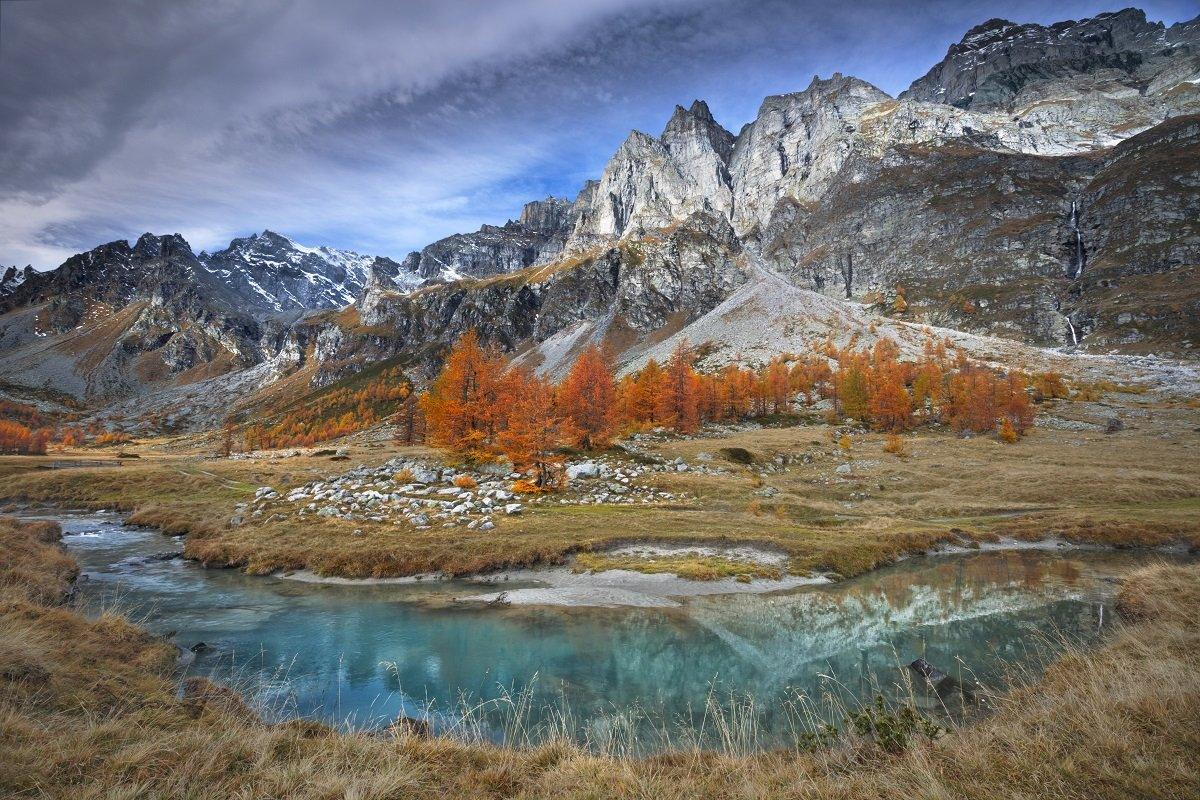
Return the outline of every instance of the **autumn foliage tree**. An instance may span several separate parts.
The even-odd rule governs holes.
[[[412,445],[425,440],[426,432],[425,418],[418,395],[411,394],[403,400],[394,416],[395,420],[395,438],[398,443],[406,445]]]
[[[0,420],[0,453],[27,455],[45,455],[48,437],[44,431],[34,431],[22,424],[5,420]]]
[[[865,356],[850,354],[841,361],[836,376],[836,397],[843,417],[866,421],[869,417],[870,400],[869,371]]]
[[[637,375],[621,382],[620,386],[622,393],[620,400],[624,419],[640,424],[657,424],[661,422],[661,398],[665,389],[665,373],[656,360],[650,359]]]
[[[1005,374],[969,361],[960,351],[952,360],[945,341],[930,340],[917,361],[904,361],[895,342],[880,338],[870,350],[855,349],[853,342],[841,349],[828,341],[804,355],[782,354],[756,370],[732,363],[710,374],[698,374],[693,367],[693,352],[684,341],[673,350],[664,366],[651,359],[639,370],[615,379],[610,359],[594,345],[580,354],[560,386],[506,363],[497,351],[481,347],[475,334],[468,333],[452,349],[442,371],[421,401],[431,441],[456,452],[483,457],[506,456],[521,469],[534,472],[538,488],[551,485],[562,460],[554,452],[564,446],[590,450],[606,446],[617,432],[661,425],[683,433],[694,432],[702,422],[732,421],[790,413],[796,404],[809,404],[822,397],[833,400],[830,421],[851,417],[893,436],[889,452],[903,452],[894,437],[920,423],[945,421],[957,432],[996,432],[1019,437],[1032,425],[1033,413],[1026,377],[1016,372]]]
[[[543,490],[555,488],[563,459],[554,453],[562,437],[562,417],[556,412],[554,387],[546,379],[521,369],[511,369],[502,377],[500,398],[506,411],[503,428],[497,436],[499,450],[520,470],[533,472],[536,488]]]
[[[698,426],[697,378],[691,364],[692,352],[684,340],[673,350],[668,362],[657,400],[658,416],[662,423],[681,433],[689,433],[695,431]]]
[[[484,455],[493,447],[501,423],[503,410],[499,403],[500,379],[506,367],[503,357],[495,350],[482,348],[473,330],[462,335],[448,355],[443,369],[422,399],[429,439],[434,443],[456,452]]]
[[[599,347],[593,345],[585,349],[576,360],[560,387],[558,400],[564,418],[563,430],[566,441],[573,447],[589,450],[608,446],[614,433],[617,421],[616,384],[611,363]]]
[[[957,433],[985,433],[995,429],[997,416],[996,397],[996,377],[991,370],[970,364],[964,364],[949,376],[947,414],[950,425]]]
[[[903,371],[894,363],[876,364],[869,404],[869,412],[872,423],[877,429],[896,433],[912,428],[912,400],[904,382]]]

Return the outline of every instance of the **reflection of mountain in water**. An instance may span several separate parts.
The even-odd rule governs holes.
[[[712,684],[753,695],[765,709],[790,690],[818,695],[825,685],[820,675],[835,675],[853,692],[869,695],[873,688],[862,676],[873,675],[887,686],[904,674],[898,667],[921,654],[953,673],[963,664],[984,681],[997,676],[1000,660],[1036,661],[1048,642],[1059,637],[1086,638],[1097,632],[1096,601],[1103,599],[1094,574],[1080,562],[1045,553],[992,553],[915,561],[844,583],[768,597],[740,596],[701,599],[682,610],[478,609],[431,611],[403,603],[361,603],[361,597],[329,616],[331,597],[322,599],[324,623],[304,629],[301,641],[276,640],[277,653],[311,652],[311,693],[300,706],[332,708],[340,693],[341,707],[375,708],[384,717],[400,707],[398,695],[380,705],[382,696],[403,691],[419,705],[430,699],[440,706],[452,705],[462,692],[477,698],[496,698],[503,687],[523,689],[536,674],[539,702],[556,704],[562,695],[579,717],[636,704],[673,715],[701,708]],[[307,626],[280,619],[295,612],[282,611],[272,628],[300,630]],[[321,654],[345,654],[340,662],[320,662]]]
[[[1104,578],[1127,569],[1143,558],[1134,554],[998,552],[913,560],[850,581],[775,595],[696,598],[680,609],[431,608],[411,601],[462,587],[432,586],[339,587],[268,580],[176,562],[113,567],[123,559],[163,549],[160,535],[109,526],[100,537],[66,539],[93,578],[80,591],[95,598],[110,595],[118,582],[123,604],[146,615],[148,625],[158,630],[176,630],[184,647],[201,640],[212,646],[192,668],[258,691],[269,700],[289,699],[293,711],[332,720],[385,721],[402,711],[415,713],[429,701],[441,708],[453,707],[463,693],[478,700],[498,697],[502,687],[522,689],[535,679],[535,705],[556,705],[564,698],[577,718],[588,720],[636,705],[670,718],[701,710],[714,680],[720,690],[752,695],[762,711],[762,729],[782,731],[785,721],[776,717],[780,696],[797,690],[816,696],[827,686],[820,675],[835,675],[851,693],[869,695],[873,688],[861,676],[874,674],[885,687],[907,673],[897,667],[920,655],[955,675],[963,664],[987,683],[1000,674],[1000,661],[1038,664],[1044,637],[1093,638],[1097,633],[1099,603],[1108,601],[1115,587]]]
[[[777,691],[789,686],[807,689],[818,671],[858,680],[864,668],[880,677],[922,655],[948,668],[959,661],[976,670],[986,669],[997,655],[1009,656],[1059,633],[1078,637],[1096,614],[1096,604],[1085,601],[1096,593],[1091,580],[1081,580],[1079,563],[1040,553],[993,553],[955,558],[913,561],[863,578],[794,594],[771,597],[747,603],[745,596],[696,605],[692,617],[757,670]]]

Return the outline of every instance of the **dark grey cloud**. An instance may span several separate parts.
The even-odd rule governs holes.
[[[991,16],[1045,22],[1103,11],[1098,3],[958,2],[841,4],[742,0],[445,0],[435,3],[380,3],[363,0],[217,0],[162,2],[33,0],[4,3],[0,49],[0,262],[52,267],[72,252],[146,230],[183,233],[198,248],[224,244],[230,237],[271,226],[304,241],[397,255],[437,237],[514,215],[525,198],[575,191],[584,178],[594,176],[631,127],[658,132],[675,104],[706,98],[719,119],[734,130],[752,117],[763,95],[802,89],[814,73],[855,73],[894,94],[927,69],[967,28]],[[1146,8],[1150,16],[1172,21],[1193,14],[1191,3],[1167,1]]]

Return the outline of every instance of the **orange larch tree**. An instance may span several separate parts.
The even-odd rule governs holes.
[[[774,358],[767,366],[763,377],[766,397],[770,404],[772,412],[776,414],[788,413],[791,409],[791,386],[790,373],[787,363],[781,358]]]
[[[650,359],[638,373],[632,384],[630,393],[625,403],[627,416],[626,421],[635,425],[654,424],[662,422],[659,406],[659,399],[664,390],[665,376],[662,368],[654,359]]]
[[[474,331],[468,331],[461,336],[447,357],[444,368],[421,400],[430,440],[453,451],[470,454],[485,453],[495,442],[496,435],[503,426],[504,407],[498,402],[499,380],[505,369],[504,358],[496,351],[482,348]]]
[[[608,447],[614,432],[616,423],[616,384],[610,359],[597,346],[591,345],[580,354],[559,389],[559,401],[564,418],[564,434],[568,444],[586,450]]]
[[[698,425],[697,378],[691,364],[692,352],[686,341],[682,341],[672,352],[667,364],[657,404],[661,421],[681,433],[689,433],[695,431]]]
[[[884,362],[876,365],[871,387],[870,412],[873,423],[878,429],[891,432],[900,432],[912,427],[912,402],[904,382],[902,369],[894,362]]]
[[[869,420],[870,389],[866,357],[852,351],[842,354],[839,358],[839,368],[835,378],[835,383],[838,405],[843,416],[865,422]]]
[[[1006,379],[997,382],[997,411],[1003,421],[1007,420],[1017,436],[1023,435],[1033,424],[1034,412],[1027,389],[1027,383],[1024,376],[1016,372],[1011,372]]]
[[[721,403],[724,408],[723,417],[734,420],[742,419],[750,412],[755,380],[754,374],[749,370],[742,369],[733,364],[729,364],[720,371],[719,375]]]
[[[497,444],[504,455],[511,460],[518,470],[530,470],[534,472],[536,486],[541,489],[553,488],[561,461],[553,454],[562,437],[562,419],[556,407],[554,387],[545,379],[526,370],[510,369],[501,379],[498,401],[507,408],[505,428],[497,435]]]
[[[955,371],[949,378],[947,408],[950,425],[957,432],[987,433],[995,429],[997,417],[996,394],[996,376],[991,370],[960,360]]]

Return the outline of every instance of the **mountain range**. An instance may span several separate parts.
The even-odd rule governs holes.
[[[106,243],[46,272],[8,268],[0,279],[0,393],[48,398],[64,394],[95,408],[137,408],[149,401],[188,424],[202,425],[285,378],[298,385],[323,386],[385,359],[427,375],[449,344],[468,328],[540,371],[557,375],[585,343],[604,340],[628,369],[687,337],[708,364],[762,360],[820,338],[890,336],[904,343],[928,326],[951,329],[991,352],[1010,343],[1103,353],[1112,351],[1195,358],[1200,331],[1200,18],[1168,27],[1128,10],[1047,26],[990,20],[968,31],[937,64],[896,99],[861,79],[835,74],[794,93],[769,97],[737,135],[721,127],[702,100],[676,107],[658,137],[634,130],[574,199],[549,198],[527,203],[516,220],[439,240],[399,260],[304,245],[270,231],[235,240],[219,252],[196,254],[178,234]]]

